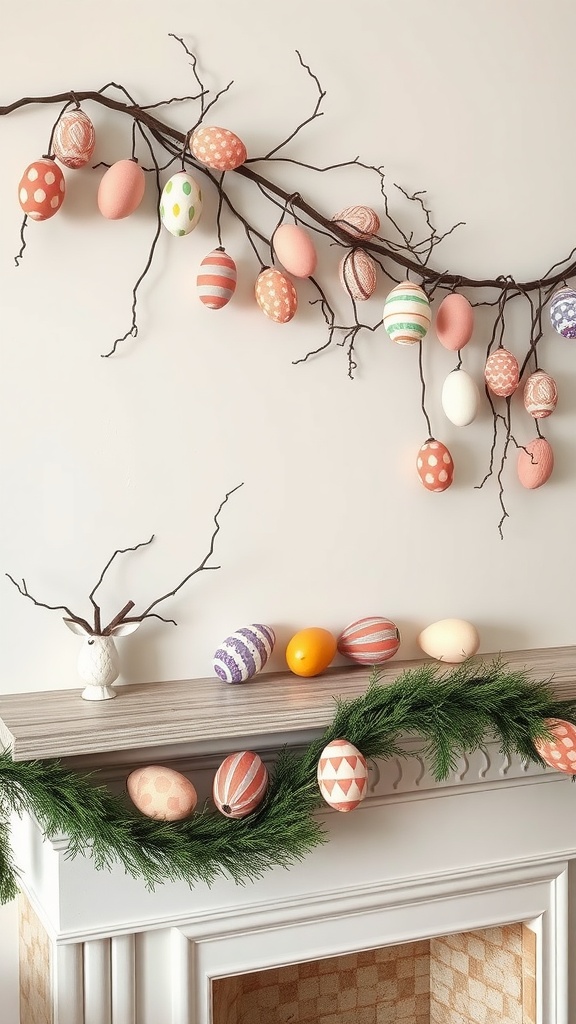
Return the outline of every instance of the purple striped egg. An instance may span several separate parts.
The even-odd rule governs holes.
[[[260,624],[252,624],[238,630],[225,639],[215,653],[213,660],[213,669],[216,675],[225,682],[234,684],[245,682],[259,672],[266,664],[274,648],[276,638],[274,631],[271,627]]]

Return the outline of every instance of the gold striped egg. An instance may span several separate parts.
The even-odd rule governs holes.
[[[516,390],[519,383],[519,367],[516,357],[509,351],[501,347],[489,355],[485,366],[484,375],[486,384],[492,393],[499,397],[510,397]]]
[[[556,408],[558,397],[556,381],[549,375],[542,371],[536,371],[527,378],[524,390],[524,404],[528,413],[537,419],[544,418],[550,415]]]
[[[426,294],[421,287],[409,281],[404,281],[391,290],[385,301],[383,318],[384,326],[391,339],[401,345],[411,345],[421,341],[425,336],[431,323],[431,316],[430,303]]]
[[[297,310],[298,300],[296,291],[290,279],[275,268],[267,268],[260,273],[257,279],[255,287],[255,294],[257,302],[263,313],[275,322],[284,324],[290,321],[294,316]]]
[[[376,264],[370,255],[362,248],[358,248],[349,251],[341,260],[339,266],[339,276],[343,289],[356,301],[367,300],[373,294],[377,283]]]
[[[190,141],[190,148],[193,155],[199,162],[213,169],[224,171],[232,170],[240,166],[245,162],[247,155],[246,147],[239,137],[230,130],[215,126],[200,126],[193,134]]]
[[[353,206],[345,209],[331,218],[332,222],[347,233],[351,237],[360,240],[368,240],[380,231],[380,221],[378,216],[372,208],[365,206]]]

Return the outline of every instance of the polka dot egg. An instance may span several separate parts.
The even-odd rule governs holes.
[[[317,769],[317,779],[322,797],[333,809],[342,812],[353,811],[367,795],[368,785],[368,769],[366,759],[356,747],[345,739],[339,738],[330,742],[321,753]]]
[[[420,341],[425,337],[431,322],[431,312],[428,297],[421,287],[406,280],[392,289],[385,302],[383,318],[384,326],[391,339],[398,344],[411,345]]]
[[[261,309],[269,318],[278,323],[287,323],[293,318],[297,310],[298,302],[296,290],[289,278],[274,268],[267,268],[261,272],[257,279],[255,289],[256,300]]]
[[[550,308],[550,318],[552,326],[559,334],[566,338],[571,339],[576,338],[576,291],[568,287],[564,287],[555,292],[552,298]]]
[[[254,624],[240,629],[224,640],[214,654],[213,663],[213,669],[216,675],[226,683],[241,683],[251,678],[265,666],[274,648],[275,642],[275,633],[270,627],[260,624]]]
[[[243,818],[252,813],[260,804],[265,797],[268,785],[268,771],[258,754],[250,751],[243,751],[229,755],[218,768],[213,783],[213,797],[215,805],[224,816],[236,819]]]
[[[18,196],[21,208],[28,217],[37,221],[43,221],[52,217],[61,207],[65,197],[65,181],[62,171],[52,159],[43,158],[30,164],[26,169],[20,181],[18,189]]]
[[[174,770],[164,766],[152,765],[134,770],[127,779],[127,790],[132,801],[139,810],[148,817],[168,821],[178,821],[189,817],[194,810],[197,802],[197,794],[194,786],[185,776]]]
[[[558,398],[557,386],[555,380],[549,375],[542,371],[537,371],[531,374],[526,382],[524,390],[524,404],[528,413],[537,419],[546,418],[555,410]]]
[[[453,481],[454,465],[450,452],[443,443],[434,439],[430,439],[420,448],[417,459],[417,469],[418,475],[423,485],[428,491],[441,492],[449,488]]]
[[[86,165],[92,157],[95,146],[95,131],[93,123],[85,112],[79,108],[67,111],[59,119],[55,128],[53,142],[53,149],[57,159],[67,167],[73,169],[78,169]]]
[[[247,155],[245,144],[232,132],[223,128],[212,126],[202,126],[193,133],[190,143],[190,148],[193,155],[198,161],[211,168],[222,171],[234,170],[245,162]]]
[[[172,235],[180,237],[188,234],[197,226],[202,210],[202,195],[200,187],[192,176],[183,170],[173,175],[165,184],[161,195],[160,206],[160,216],[162,224]]]
[[[557,770],[576,776],[576,727],[572,723],[562,720],[550,719],[546,721],[546,726],[553,735],[553,739],[544,739],[536,740],[534,744],[537,751],[546,763]]]
[[[487,387],[498,397],[510,397],[516,390],[519,383],[519,367],[515,355],[503,348],[499,348],[489,356],[485,365],[484,376]]]

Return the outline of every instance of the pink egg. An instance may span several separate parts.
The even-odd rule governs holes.
[[[523,486],[528,489],[535,489],[547,482],[551,475],[554,467],[554,458],[553,451],[548,441],[543,438],[538,437],[519,451],[517,467],[518,478]]]
[[[65,181],[62,171],[54,161],[48,158],[43,158],[30,164],[26,169],[19,183],[18,190],[18,196],[21,208],[27,216],[33,220],[42,221],[49,219],[60,209],[65,197]]]
[[[528,413],[537,419],[544,418],[550,415],[556,407],[558,398],[557,385],[552,377],[541,371],[536,371],[527,378],[524,390],[524,404]]]
[[[453,481],[454,465],[451,455],[447,447],[441,442],[434,439],[430,439],[420,448],[417,459],[417,473],[424,487],[428,490],[434,492],[442,492],[449,488]]]
[[[92,157],[95,146],[95,131],[93,123],[85,112],[79,108],[66,111],[57,122],[54,133],[53,144],[54,153],[59,161],[69,168],[76,169],[85,166]]]
[[[364,249],[358,248],[349,251],[342,259],[339,266],[339,276],[343,289],[356,301],[367,300],[374,293],[377,282],[376,263]]]
[[[310,276],[315,272],[317,261],[317,255],[315,246],[308,232],[298,225],[287,223],[279,226],[274,233],[272,241],[275,254],[279,261],[288,272],[299,278],[305,278]]]
[[[351,237],[360,240],[368,240],[380,230],[380,221],[378,216],[372,208],[365,206],[354,206],[345,209],[338,214],[331,218],[332,222],[342,229]]]
[[[474,319],[472,306],[464,296],[458,293],[454,293],[446,296],[440,304],[436,316],[435,328],[438,339],[445,348],[452,351],[459,351],[468,343],[473,333]]]
[[[145,191],[145,174],[142,168],[134,159],[123,159],[113,164],[105,173],[100,181],[97,200],[100,211],[105,218],[112,220],[122,219],[130,215],[137,209],[141,202]]]
[[[222,763],[216,773],[213,784],[213,797],[216,807],[224,816],[237,819],[246,817],[260,805],[266,794],[269,778],[267,769],[258,754],[250,751],[242,751],[229,755]]]
[[[487,386],[494,395],[501,397],[510,397],[516,390],[519,383],[519,367],[515,355],[503,348],[499,348],[488,357],[485,367],[484,375]]]
[[[337,645],[338,652],[342,655],[357,663],[367,665],[379,665],[393,657],[397,652],[400,646],[400,634],[396,625],[391,621],[381,617],[371,616],[357,620],[344,629],[338,638]]]
[[[198,161],[209,167],[217,170],[226,171],[232,170],[244,163],[247,156],[246,147],[239,137],[229,130],[214,126],[201,126],[194,132],[190,141],[190,148],[193,155]]]
[[[130,774],[127,780],[128,793],[135,806],[146,816],[160,820],[179,821],[190,816],[194,810],[197,802],[197,794],[194,786],[185,776],[170,768],[157,764],[137,769]]]
[[[317,779],[322,797],[333,809],[342,812],[353,811],[365,797],[368,790],[368,769],[366,760],[360,751],[349,741],[340,738],[332,741],[324,748],[320,756],[317,771]]]
[[[534,745],[539,754],[547,764],[559,771],[572,775],[576,775],[576,727],[568,721],[553,719],[548,719],[545,724],[553,734],[555,739],[549,740],[542,739],[535,741]]]
[[[274,268],[267,268],[260,273],[256,281],[255,290],[256,299],[261,309],[269,318],[278,323],[287,323],[293,318],[297,310],[298,301],[296,291],[290,279]]]

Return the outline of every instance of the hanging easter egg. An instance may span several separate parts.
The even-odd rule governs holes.
[[[95,146],[95,130],[92,121],[82,109],[78,108],[63,113],[55,127],[53,141],[53,151],[58,160],[67,167],[71,169],[78,169],[86,165],[92,157]]]
[[[556,381],[549,375],[542,371],[535,371],[527,380],[524,389],[524,404],[528,413],[537,419],[544,418],[550,415],[556,408],[558,397]]]
[[[172,235],[180,237],[189,234],[197,225],[202,212],[202,193],[200,187],[194,178],[185,171],[179,171],[170,177],[164,186],[161,195],[159,211],[162,224]]]
[[[519,367],[515,355],[503,348],[499,348],[488,356],[484,371],[484,377],[487,386],[494,395],[501,397],[510,397],[516,390],[519,383]]]
[[[359,664],[368,665],[380,665],[394,656],[400,647],[400,634],[396,625],[391,621],[381,617],[372,616],[359,619],[347,626],[338,637],[337,648],[340,654]]]
[[[522,485],[528,489],[535,489],[547,482],[551,475],[554,467],[554,454],[549,442],[543,438],[538,437],[519,450],[517,466],[518,477]]]
[[[274,648],[275,640],[275,633],[270,627],[260,624],[253,624],[238,630],[224,640],[215,652],[212,664],[215,674],[226,683],[241,683],[251,678],[265,666]]]
[[[449,488],[453,481],[454,465],[450,452],[443,443],[434,439],[429,439],[419,450],[416,464],[418,475],[423,485],[428,491],[441,492]]]
[[[228,171],[235,169],[245,162],[247,155],[246,148],[243,142],[231,130],[213,126],[200,126],[193,134],[190,141],[190,148],[193,155],[199,162],[215,170]]]
[[[421,287],[409,281],[405,281],[393,288],[387,297],[384,306],[383,322],[386,330],[392,340],[399,344],[406,345],[411,345],[420,341],[425,337],[431,322],[431,312],[428,297]]]
[[[48,158],[43,158],[30,164],[25,170],[18,187],[18,196],[21,208],[27,216],[33,220],[42,221],[49,219],[60,209],[65,197],[65,179],[60,167],[52,160]]]
[[[297,310],[298,302],[297,293],[290,279],[274,268],[267,268],[260,273],[256,281],[255,290],[256,299],[261,309],[269,318],[278,323],[287,323],[293,318]]]
[[[197,278],[197,289],[200,301],[210,309],[220,309],[228,303],[235,292],[237,276],[236,265],[233,259],[227,254],[223,248],[217,248],[210,253],[202,260]]]
[[[535,741],[534,745],[537,751],[546,763],[557,770],[572,775],[576,775],[576,727],[571,722],[555,719],[548,719],[545,724],[554,737],[553,739],[540,739]]]
[[[343,289],[356,301],[367,300],[373,293],[376,287],[377,282],[376,263],[365,250],[358,248],[349,251],[341,260],[339,266],[339,276]]]
[[[305,229],[295,224],[286,223],[279,226],[274,233],[272,241],[274,251],[278,260],[288,272],[299,278],[306,278],[314,273],[317,263],[317,253],[313,240]]]
[[[331,218],[332,222],[347,233],[351,238],[367,241],[380,231],[380,221],[378,216],[372,208],[365,206],[353,206],[343,210],[338,214]]]
[[[551,300],[550,311],[550,318],[552,326],[556,331],[564,337],[570,339],[576,338],[576,291],[568,287],[563,287],[554,293]]]
[[[335,656],[337,647],[336,639],[330,631],[321,627],[308,627],[294,634],[287,645],[285,656],[288,667],[294,674],[304,677],[312,677],[320,674],[327,668]]]
[[[213,799],[218,810],[227,817],[237,819],[246,817],[260,805],[265,796],[268,785],[268,771],[258,755],[247,750],[227,756],[216,772],[213,784]]]
[[[451,351],[459,351],[467,344],[472,336],[474,324],[473,308],[466,297],[458,293],[453,293],[446,296],[440,304],[436,315],[435,328],[438,339],[445,348]]]
[[[476,627],[471,623],[465,620],[454,618],[449,618],[434,623],[425,628],[418,636],[417,641],[424,653],[436,660],[451,664],[461,663],[476,654],[480,645],[480,638]]]
[[[330,807],[341,812],[348,812],[353,810],[360,804],[367,794],[368,784],[368,769],[366,759],[356,747],[345,739],[335,739],[324,748],[320,756],[317,771],[317,779],[322,797]]]
[[[441,395],[442,407],[447,418],[456,426],[462,426],[469,425],[475,418],[478,412],[480,403],[480,395],[478,387],[472,377],[465,370],[457,369],[449,373],[444,382]]]
[[[197,794],[194,786],[185,776],[174,770],[164,766],[153,765],[137,769],[130,774],[127,780],[127,791],[134,805],[146,816],[160,820],[173,821],[183,820],[191,815],[197,803]]]
[[[141,166],[134,159],[124,159],[114,163],[105,173],[100,182],[97,199],[99,210],[106,219],[115,220],[124,219],[133,213],[141,203],[145,189],[145,174]]]

